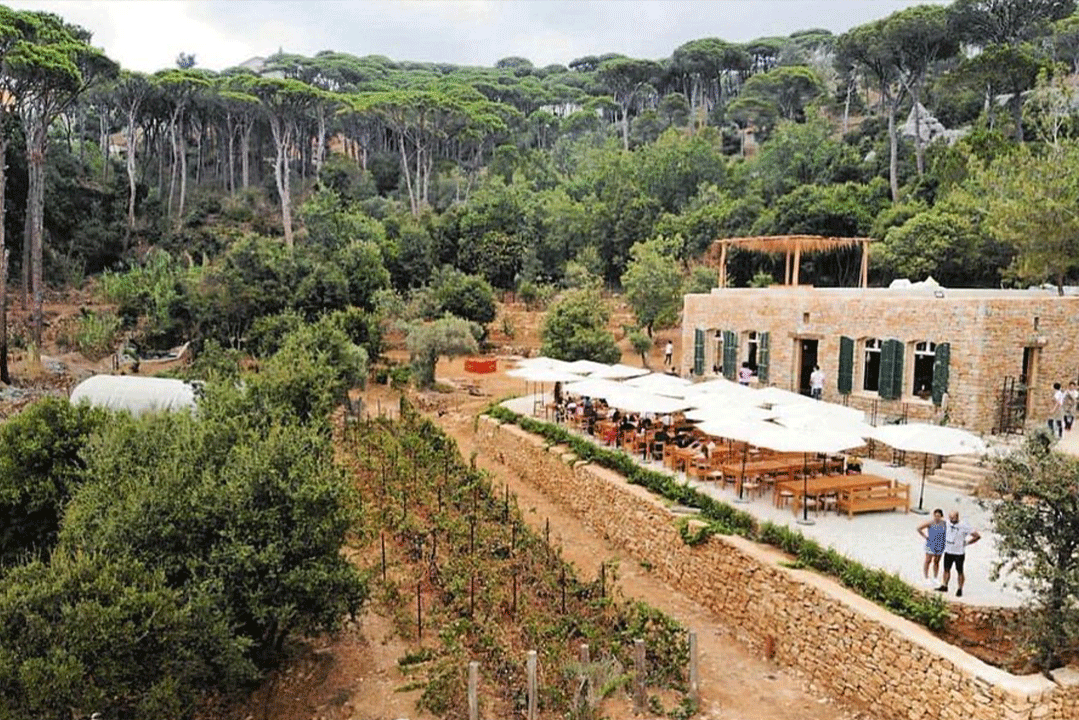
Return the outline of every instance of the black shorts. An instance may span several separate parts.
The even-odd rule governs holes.
[[[954,563],[954,565],[958,574],[963,574],[964,568],[965,554],[953,554],[945,552],[944,555],[944,571],[949,573]]]

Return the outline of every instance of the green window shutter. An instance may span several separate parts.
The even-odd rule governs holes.
[[[757,373],[760,385],[766,385],[769,381],[770,349],[769,332],[759,332],[758,337],[757,364]]]
[[[838,391],[842,394],[847,394],[851,393],[853,386],[854,364],[854,348],[855,344],[853,339],[845,336],[840,337],[840,346],[837,383]]]
[[[950,349],[950,343],[940,343],[936,345],[933,369],[932,394],[932,399],[935,405],[941,405],[944,393],[948,392]]]
[[[888,339],[882,342],[879,375],[878,393],[882,399],[896,399],[899,394],[893,394],[894,386],[894,378],[896,362],[896,341]],[[901,367],[902,362],[900,357],[899,363]]]
[[[736,380],[737,368],[737,336],[734,332],[725,330],[723,333],[723,375],[729,380]]]
[[[889,341],[893,344],[893,364],[890,379],[890,399],[901,399],[903,391],[904,357],[904,345],[901,341],[893,339]]]
[[[704,337],[704,331],[698,327],[694,332],[694,361],[693,370],[695,375],[700,376],[704,375],[704,358],[705,354]]]

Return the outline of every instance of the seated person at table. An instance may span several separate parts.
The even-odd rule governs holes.
[[[669,441],[670,437],[666,430],[666,427],[660,426],[658,431],[654,434],[654,441],[657,442],[665,443]]]
[[[616,408],[610,416],[610,420],[617,423],[621,420],[622,416],[619,410]]]
[[[642,418],[639,425],[642,430],[646,430],[650,428],[652,424],[650,418],[644,417],[646,418]]]
[[[683,433],[676,435],[674,443],[680,448],[684,449],[688,447],[693,443],[693,439],[691,435]]]
[[[851,455],[847,460],[847,472],[854,474],[860,473],[862,469],[862,462],[860,458]]]

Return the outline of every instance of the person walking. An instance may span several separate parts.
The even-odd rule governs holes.
[[[1068,388],[1064,393],[1062,401],[1064,431],[1071,431],[1074,422],[1077,405],[1079,405],[1079,390],[1075,381],[1071,381]]]
[[[1062,438],[1063,432],[1064,408],[1064,400],[1065,394],[1062,390],[1060,382],[1053,383],[1053,391],[1049,403],[1049,410],[1047,422],[1051,434],[1055,435],[1058,439]]]
[[[665,347],[664,358],[664,366],[671,366],[673,362],[673,350],[674,348],[672,340],[668,340]]]
[[[944,552],[946,529],[943,510],[938,508],[934,510],[931,518],[917,528],[917,532],[925,539],[925,556],[923,568],[924,582],[928,585],[936,585],[940,569],[941,558]],[[930,578],[930,569],[932,565],[932,578]]]
[[[949,520],[945,527],[944,562],[944,570],[941,584],[936,590],[940,592],[947,592],[950,580],[952,566],[956,568],[958,585],[956,593],[956,597],[962,597],[965,579],[964,572],[965,551],[967,547],[974,544],[981,538],[980,534],[967,523],[960,521],[958,511],[953,510],[949,514]]]
[[[738,383],[744,386],[748,386],[750,384],[753,374],[748,361],[744,361],[738,371],[737,378]]]
[[[811,396],[816,400],[821,400],[825,381],[825,375],[818,365],[816,365],[810,377]]]

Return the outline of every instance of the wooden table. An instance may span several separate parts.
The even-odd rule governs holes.
[[[880,487],[891,487],[893,481],[879,476],[859,474],[853,475],[825,475],[803,480],[796,480],[790,479],[777,482],[775,486],[773,501],[778,506],[781,491],[787,491],[793,494],[794,500],[793,504],[795,515],[800,509],[802,500],[805,495],[813,497],[827,494],[838,493],[844,490]]]
[[[747,460],[744,466],[745,475],[749,476],[770,475],[786,475],[788,479],[792,478],[793,473],[803,468],[804,462],[802,458],[793,458],[780,457],[752,460]],[[743,472],[743,465],[741,460],[725,462],[718,467],[726,475],[741,477]]]

